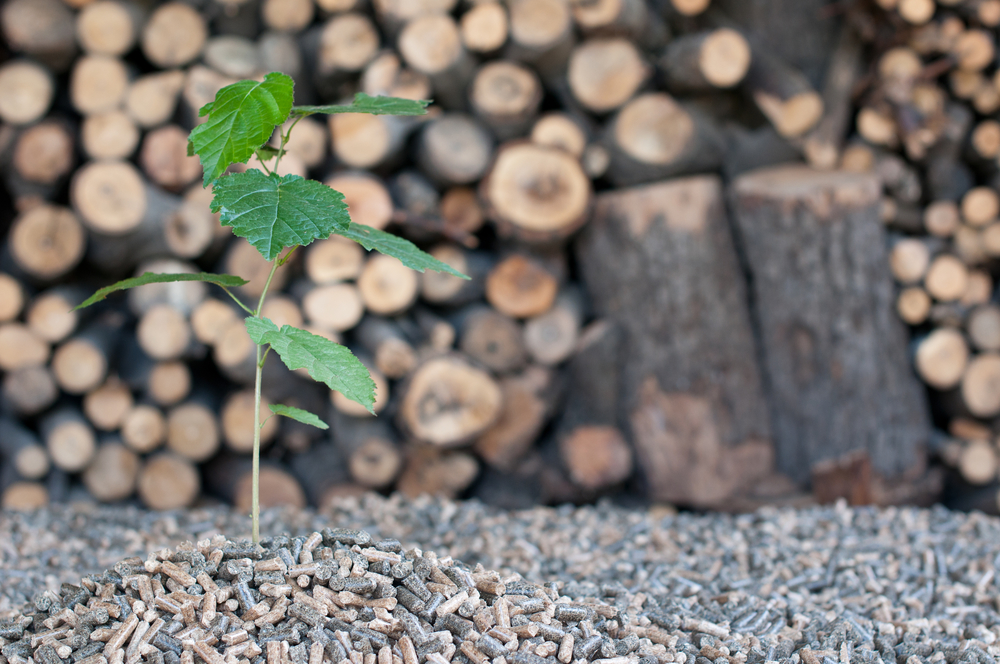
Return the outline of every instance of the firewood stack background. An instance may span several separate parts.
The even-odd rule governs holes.
[[[191,0],[7,0],[0,10],[0,149],[4,190],[0,268],[0,490],[7,509],[78,499],[112,502],[135,499],[153,509],[172,509],[213,498],[248,507],[254,353],[237,308],[221,293],[197,283],[149,286],[77,313],[69,311],[97,287],[145,271],[224,271],[252,279],[239,295],[249,302],[262,288],[262,259],[210,214],[197,159],[186,156],[186,137],[201,107],[229,82],[280,70],[296,78],[296,103],[342,102],[356,91],[435,100],[429,117],[315,116],[299,122],[281,170],[323,180],[345,194],[355,221],[400,232],[475,279],[419,274],[340,239],[316,242],[278,272],[264,315],[343,341],[370,366],[378,384],[377,418],[268,359],[264,397],[328,415],[331,433],[272,418],[263,428],[262,504],[315,504],[368,489],[470,496],[508,507],[599,498],[730,509],[844,497],[855,503],[932,502],[997,512],[1000,396],[1000,306],[993,300],[1000,248],[1000,74],[996,68],[1000,0]]]

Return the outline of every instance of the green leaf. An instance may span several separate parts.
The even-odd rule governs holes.
[[[224,173],[231,163],[244,163],[270,138],[275,127],[283,123],[288,117],[293,101],[293,80],[285,74],[272,72],[266,75],[263,82],[244,80],[225,87],[218,92],[214,101],[202,107],[200,115],[208,115],[208,120],[191,131],[190,136],[194,151],[200,157],[204,172],[204,182],[205,186]]]
[[[73,309],[75,310],[83,308],[105,299],[111,293],[153,283],[162,283],[196,281],[211,283],[228,288],[238,287],[247,284],[246,280],[234,275],[202,273],[174,273],[168,274],[147,272],[137,277],[126,279],[109,286],[102,288],[89,298]]]
[[[265,162],[277,156],[280,150],[267,145],[264,145],[256,150],[256,156],[261,162]]]
[[[220,213],[222,226],[232,226],[234,234],[247,239],[268,261],[272,261],[285,247],[310,244],[314,239],[325,239],[333,232],[346,232],[349,222],[349,215],[342,194],[319,182],[292,175],[280,176],[276,174],[266,175],[255,168],[242,173],[229,175],[218,179],[213,186],[214,197],[211,206],[212,213]]]
[[[383,231],[352,222],[346,232],[336,231],[335,232],[360,244],[367,250],[375,250],[383,254],[397,258],[407,267],[422,272],[428,269],[453,275],[465,279],[471,278],[423,251],[407,240]]]
[[[302,106],[294,106],[291,113],[299,115],[355,113],[366,113],[376,115],[416,116],[427,114],[426,107],[430,104],[430,100],[413,100],[393,97],[379,96],[372,97],[362,92],[355,94],[353,103],[344,105]]]
[[[278,404],[273,404],[268,406],[275,415],[282,416],[325,430],[330,426],[314,414],[299,408]]]
[[[312,377],[360,404],[374,415],[375,385],[367,368],[345,347],[320,336],[286,325],[279,328],[267,318],[247,317],[245,321],[246,328],[253,341],[259,345],[268,344],[278,355],[290,370],[305,368]]]

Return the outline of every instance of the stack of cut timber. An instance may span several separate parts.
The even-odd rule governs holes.
[[[255,349],[234,303],[198,282],[148,286],[80,312],[71,311],[95,287],[142,272],[229,272],[251,280],[236,296],[255,303],[269,270],[255,250],[220,226],[185,140],[202,107],[226,84],[279,69],[296,78],[296,103],[340,103],[357,91],[436,100],[427,118],[352,115],[314,116],[298,122],[280,171],[316,178],[343,192],[355,222],[400,233],[474,279],[416,273],[337,237],[309,245],[275,274],[263,315],[347,344],[371,370],[377,386],[376,418],[269,357],[264,370],[264,401],[318,411],[332,424],[330,434],[276,417],[262,427],[261,504],[317,504],[366,490],[466,495],[509,506],[625,495],[695,507],[741,508],[797,496],[813,482],[824,499],[847,494],[833,480],[854,440],[870,458],[872,485],[849,495],[882,502],[926,499],[935,489],[922,473],[927,419],[909,381],[900,331],[892,327],[888,269],[906,286],[895,301],[902,317],[919,330],[916,368],[958,417],[983,419],[1000,412],[1000,310],[992,305],[991,257],[1000,255],[997,196],[990,183],[1000,157],[1000,125],[984,116],[999,107],[986,2],[950,2],[916,29],[909,1],[890,3],[904,21],[857,7],[834,19],[822,0],[782,3],[778,22],[770,0],[280,0],[254,1],[8,0],[0,10],[0,27],[9,57],[0,67],[0,178],[12,206],[0,267],[0,501],[21,508],[57,499],[137,500],[157,510],[187,506],[205,496],[248,505]],[[790,237],[818,255],[834,240],[842,254],[813,273],[807,289],[785,294],[774,271],[792,268],[754,243],[777,233],[752,214],[754,196],[741,201],[733,238],[723,202],[730,179],[750,169],[804,156],[815,167],[877,172],[886,195],[847,201],[855,190],[825,179],[764,206],[810,205],[814,195],[836,199],[832,225],[815,224]],[[790,323],[796,299],[822,293],[822,313],[787,352],[762,336]],[[893,230],[891,255],[878,228],[846,233],[857,215],[870,222],[876,208]],[[862,91],[868,42],[898,46],[878,56],[875,79]],[[883,372],[850,365],[852,343],[871,357],[893,356]],[[850,428],[830,425],[824,398],[858,416]],[[838,375],[796,393],[796,370]],[[836,391],[838,383],[871,378],[853,398]],[[755,320],[751,299],[766,303],[775,320]],[[898,397],[897,409],[864,408],[873,400]],[[840,345],[811,344],[812,334],[847,339]],[[797,446],[791,441],[802,432],[830,434]],[[879,292],[869,300],[851,288],[859,283]]]

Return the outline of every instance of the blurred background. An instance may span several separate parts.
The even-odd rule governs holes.
[[[997,417],[1000,412],[1000,307],[994,301],[1000,254],[1000,81],[995,50],[1000,0],[193,0],[7,0],[0,9],[0,233],[0,493],[4,510],[67,502],[134,502],[157,510],[227,502],[248,510],[254,348],[232,301],[201,283],[148,286],[77,313],[69,310],[101,285],[144,272],[229,272],[251,280],[237,295],[255,301],[267,275],[258,253],[211,216],[198,160],[187,155],[187,134],[220,86],[280,70],[295,78],[297,104],[340,103],[356,92],[435,100],[427,117],[313,116],[298,123],[279,171],[319,179],[345,194],[354,221],[402,234],[474,279],[417,273],[341,239],[315,242],[278,272],[263,315],[344,342],[371,368],[379,389],[376,419],[270,358],[265,369],[264,399],[327,414],[329,433],[276,417],[263,428],[262,505],[325,505],[334,497],[371,491],[470,497],[508,508],[609,498],[623,504],[742,511],[772,503],[933,504],[999,513]]]

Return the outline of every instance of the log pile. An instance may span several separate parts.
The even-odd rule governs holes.
[[[177,0],[151,5],[130,0],[9,0],[0,11],[0,27],[10,56],[0,64],[0,170],[11,218],[0,258],[0,490],[5,508],[66,499],[136,500],[164,510],[219,499],[248,506],[254,352],[237,307],[199,282],[148,286],[78,313],[70,310],[98,285],[143,272],[229,272],[251,280],[238,294],[247,301],[259,296],[267,270],[256,251],[218,225],[185,139],[201,108],[224,84],[277,69],[294,77],[298,104],[341,102],[357,91],[436,100],[428,118],[340,115],[299,121],[281,171],[320,179],[345,194],[354,221],[401,233],[474,279],[416,273],[341,238],[315,242],[276,273],[264,316],[346,343],[371,370],[378,386],[377,419],[269,358],[265,369],[264,398],[326,414],[332,433],[272,418],[262,428],[261,504],[318,504],[367,489],[474,496],[504,506],[630,495],[692,507],[742,509],[769,501],[798,499],[810,485],[817,497],[888,503],[934,499],[939,482],[925,467],[930,434],[924,396],[908,368],[902,319],[914,329],[913,367],[934,393],[935,423],[954,425],[941,454],[988,486],[998,481],[990,420],[1000,411],[1000,308],[992,304],[992,259],[1000,256],[1000,200],[993,185],[1000,157],[1000,89],[993,84],[992,2],[851,2],[836,16],[823,1],[714,0]],[[807,161],[815,170],[755,171],[784,161]],[[866,468],[862,487],[842,479],[858,462]],[[793,274],[801,289],[782,290]],[[781,21],[766,17],[781,3]]]

